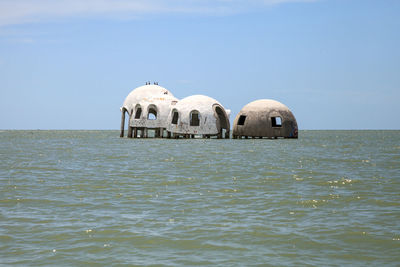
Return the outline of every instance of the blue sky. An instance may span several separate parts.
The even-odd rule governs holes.
[[[120,129],[120,106],[130,91],[148,81],[157,81],[179,98],[195,94],[204,94],[216,99],[232,111],[231,121],[245,104],[257,99],[268,98],[277,100],[287,105],[296,116],[300,129],[400,129],[400,0],[317,0],[313,1],[265,0],[130,0],[62,0],[58,1],[40,0],[0,0],[0,129]]]

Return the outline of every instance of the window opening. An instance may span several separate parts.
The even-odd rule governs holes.
[[[199,115],[197,111],[192,111],[194,112],[191,112],[190,122],[190,126],[199,126],[200,122],[199,117]]]
[[[239,118],[238,123],[238,125],[244,125],[246,118],[246,116],[245,115],[241,115]]]
[[[272,127],[282,127],[282,121],[281,117],[271,117]]]
[[[141,108],[137,108],[135,115],[135,119],[140,119],[142,111],[142,109]]]
[[[156,120],[157,118],[157,111],[153,108],[149,108],[148,115],[148,120]]]
[[[170,123],[174,124],[177,124],[178,122],[179,115],[177,111],[174,111],[173,114],[172,122]]]

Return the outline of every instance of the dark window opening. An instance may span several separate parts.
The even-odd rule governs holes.
[[[175,111],[173,114],[172,122],[170,123],[174,124],[177,124],[178,122],[179,115],[178,112]]]
[[[246,116],[242,115],[239,117],[238,124],[239,125],[244,125],[246,118]]]
[[[282,122],[281,117],[271,117],[272,127],[282,127]]]
[[[190,122],[190,126],[199,126],[200,122],[199,118],[199,114],[196,112],[192,112],[191,115]]]
[[[157,118],[157,112],[154,108],[150,108],[148,112],[148,120],[156,120]]]
[[[140,109],[139,107],[136,111],[135,115],[135,119],[140,119],[142,111],[141,107]]]

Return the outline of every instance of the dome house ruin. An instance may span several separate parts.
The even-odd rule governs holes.
[[[298,129],[297,122],[293,114],[288,107],[278,101],[267,99],[261,99],[252,102],[244,106],[235,118],[233,128],[233,139],[242,138],[265,138],[298,138]]]
[[[121,108],[121,124],[120,137],[124,137],[126,123],[128,129],[127,138],[164,137],[171,138],[230,138],[230,110],[226,109],[216,99],[203,95],[193,95],[179,100],[168,90],[155,83],[146,82],[146,84],[131,91],[125,99]],[[233,123],[233,132],[232,137],[236,139],[261,138],[298,138],[298,125],[296,119],[290,109],[285,105],[275,100],[267,99],[259,99],[244,106],[237,115]]]
[[[171,111],[168,117],[168,122],[167,131],[174,137],[194,138],[196,136],[200,135],[205,138],[209,138],[213,136],[219,138],[229,138],[230,130],[230,124],[229,119],[230,111],[225,109],[218,101],[210,97],[202,95],[193,95],[180,100],[176,105],[172,107]]]
[[[127,113],[129,117],[128,124],[128,131],[127,138],[145,137],[148,137],[148,130],[154,130],[154,137],[163,137],[168,123],[167,119],[172,106],[178,102],[178,99],[174,97],[170,91],[158,85],[158,83],[151,84],[147,81],[146,85],[137,88],[129,93],[120,109],[122,113],[120,137],[124,137],[125,121],[125,117]]]

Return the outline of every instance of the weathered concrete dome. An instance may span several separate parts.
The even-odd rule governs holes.
[[[250,137],[259,137],[276,138],[280,137],[287,138],[298,138],[298,129],[297,122],[294,116],[287,106],[277,101],[268,99],[262,99],[251,102],[243,107],[234,120],[233,133],[233,138]]]
[[[132,137],[132,131],[138,129],[148,132],[147,129],[157,129],[166,128],[168,123],[167,119],[170,112],[171,106],[177,103],[178,99],[174,97],[170,91],[156,84],[152,85],[150,83],[132,90],[126,98],[121,109],[122,114],[121,123],[121,136],[123,136],[123,132],[125,117],[125,113],[128,113],[129,117],[129,126],[128,137]]]
[[[169,122],[166,130],[176,135],[186,135],[184,134],[196,135],[215,136],[222,137],[225,131],[225,137],[229,136],[230,126],[229,119],[230,111],[225,109],[218,101],[210,97],[202,95],[192,95],[181,100],[174,106],[172,108],[167,121]]]

